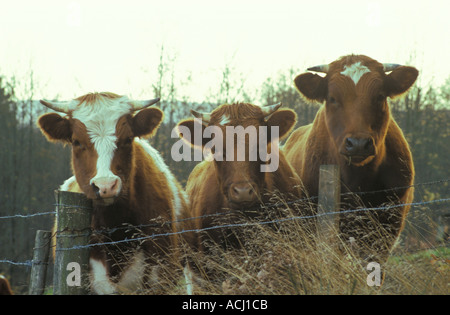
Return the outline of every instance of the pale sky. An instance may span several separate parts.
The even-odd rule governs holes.
[[[226,1],[206,0],[38,0],[2,1],[0,9],[0,75],[17,78],[22,83],[31,69],[35,78],[34,98],[51,98],[69,99],[94,91],[109,91],[138,98],[153,98],[151,85],[155,83],[161,45],[170,56],[176,56],[175,81],[182,82],[190,75],[192,79],[191,84],[179,85],[177,93],[199,103],[220,85],[221,71],[227,62],[245,78],[245,90],[251,95],[265,79],[291,67],[299,68],[303,72],[307,67],[331,62],[341,56],[352,53],[365,54],[381,62],[398,63],[409,63],[420,70],[419,84],[426,85],[431,82],[438,87],[450,74],[450,2],[446,0],[378,0],[316,0],[312,1],[296,0],[230,0]]]

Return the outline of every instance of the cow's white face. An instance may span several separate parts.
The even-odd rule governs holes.
[[[134,116],[132,114],[133,110],[127,97],[116,96],[112,97],[98,96],[86,100],[82,97],[75,100],[69,105],[72,109],[68,118],[63,118],[57,114],[45,114],[39,120],[40,128],[50,140],[59,140],[72,143],[72,160],[73,170],[78,184],[88,198],[100,201],[106,205],[113,203],[122,192],[128,189],[128,180],[131,168],[133,151],[133,143],[134,137],[147,135],[157,128],[162,119],[162,112],[156,108],[144,109]]]
[[[78,134],[72,134],[76,142],[72,139],[72,144],[74,148],[73,152],[80,149],[83,150],[90,148],[91,152],[89,161],[84,166],[84,170],[77,171],[77,169],[73,170],[80,175],[77,178],[81,177],[80,171],[85,171],[89,168],[89,174],[95,172],[95,175],[89,180],[89,184],[97,195],[107,203],[110,202],[119,195],[122,185],[122,179],[112,171],[112,163],[115,153],[118,148],[118,135],[116,132],[116,127],[120,118],[130,113],[130,106],[125,102],[126,98],[119,99],[102,99],[92,104],[78,107],[72,114],[72,118],[77,120],[85,126],[85,131],[89,137],[86,139],[81,135],[80,139],[88,140],[89,142],[77,139]],[[94,162],[93,160],[96,155],[95,167],[95,171],[92,170]]]

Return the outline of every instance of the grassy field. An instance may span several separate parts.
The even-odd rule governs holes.
[[[304,235],[298,221],[293,221],[275,231],[271,226],[253,226],[240,233],[243,249],[235,250],[225,250],[220,246],[211,245],[209,255],[196,255],[194,259],[203,278],[196,283],[194,294],[220,294],[281,295],[303,294],[308,295],[401,295],[422,294],[445,295],[449,294],[450,284],[450,249],[445,247],[408,253],[398,244],[382,269],[384,275],[381,286],[369,286],[367,280],[373,269],[367,270],[367,263],[357,258],[345,243],[339,241],[320,243]],[[166,287],[165,294],[185,294],[182,280],[178,285]]]

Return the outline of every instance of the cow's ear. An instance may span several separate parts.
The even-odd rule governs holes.
[[[316,74],[308,73],[303,74],[299,75],[294,79],[294,83],[296,87],[301,94],[304,98],[310,101],[315,101],[322,102],[326,99],[327,91],[327,80],[323,77]]]
[[[161,123],[163,119],[163,112],[157,108],[153,107],[151,108],[147,108],[140,111],[132,118],[132,129],[134,136],[139,137],[146,136],[150,136],[154,134]]]
[[[400,66],[392,71],[389,75],[386,76],[385,84],[387,93],[388,96],[393,97],[400,95],[408,91],[409,88],[413,85],[417,78],[419,72],[416,68],[407,66]]]
[[[201,149],[210,139],[203,138],[204,131],[206,127],[202,122],[202,120],[194,118],[196,119],[187,119],[180,122],[177,126],[177,132],[180,137],[187,143],[194,147]],[[201,141],[196,140],[201,138]],[[197,134],[200,133],[200,135]]]
[[[38,125],[40,129],[49,141],[59,141],[71,143],[72,134],[71,125],[69,120],[60,116],[59,114],[55,113],[49,113],[41,116],[38,120]]]
[[[267,119],[266,123],[269,128],[268,132],[272,131],[270,127],[278,127],[279,135],[279,139],[286,137],[292,130],[294,128],[297,121],[297,114],[293,110],[289,109],[281,109],[276,111]]]

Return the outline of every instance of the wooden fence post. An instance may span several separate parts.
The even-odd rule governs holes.
[[[340,170],[338,165],[320,165],[319,186],[318,213],[318,234],[320,242],[329,244],[333,244],[331,242],[336,242],[339,220],[339,215],[323,215],[326,213],[339,211],[340,203]]]
[[[35,240],[34,252],[33,256],[31,273],[30,280],[29,291],[29,295],[41,295],[44,293],[46,278],[49,256],[50,251],[51,235],[50,231],[37,230]]]
[[[62,295],[81,295],[89,293],[88,287],[89,279],[88,275],[89,265],[89,248],[82,248],[70,249],[74,247],[86,245],[89,243],[92,209],[92,203],[84,194],[55,190],[56,208],[56,220],[57,224],[55,257],[54,270],[54,290],[53,294]]]

